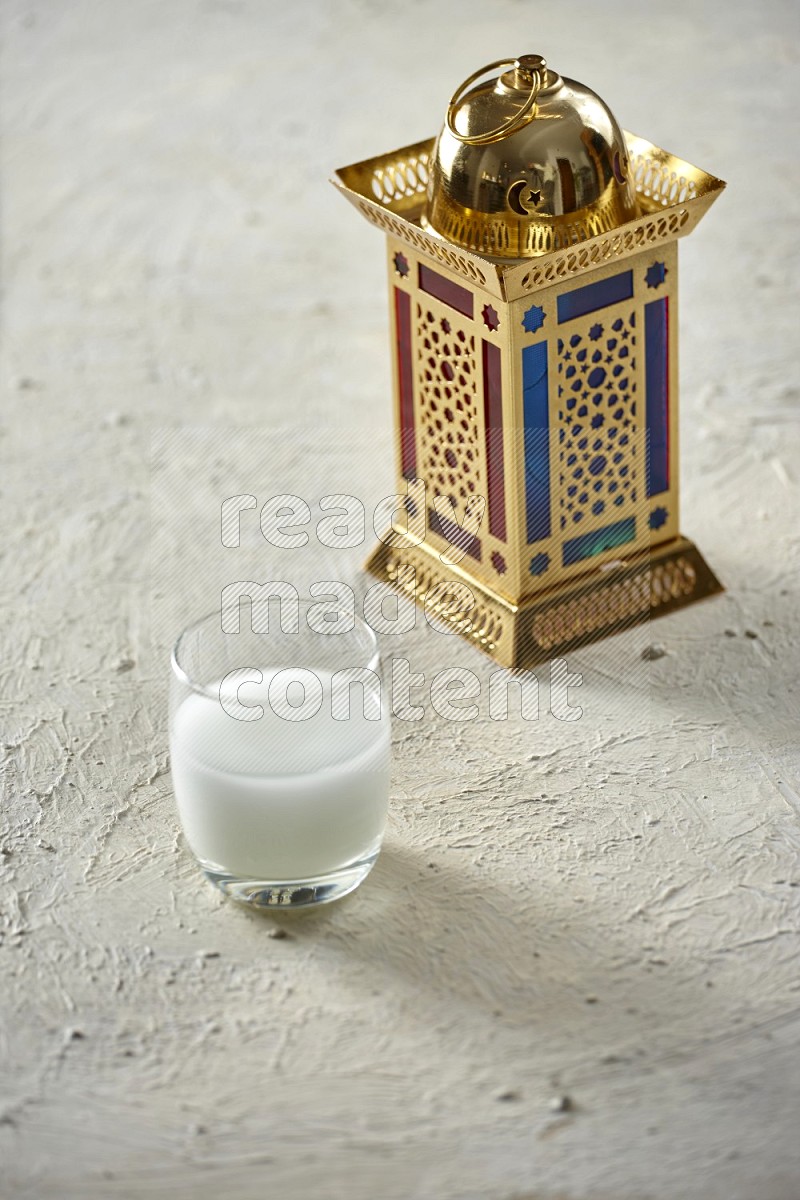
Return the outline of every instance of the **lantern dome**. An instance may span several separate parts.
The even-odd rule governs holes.
[[[606,104],[590,88],[554,73],[540,55],[525,55],[517,59],[496,62],[471,75],[454,93],[432,155],[423,226],[464,248],[495,259],[521,259],[549,253],[610,230],[639,215],[624,135]],[[497,70],[501,73],[479,83],[482,77]]]

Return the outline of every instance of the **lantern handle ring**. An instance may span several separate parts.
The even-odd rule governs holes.
[[[476,146],[488,144],[500,140],[522,125],[529,113],[535,114],[536,101],[539,93],[545,85],[546,73],[546,62],[541,56],[527,55],[514,60],[506,59],[488,64],[472,74],[460,84],[450,99],[447,110],[446,122],[449,132],[463,143]],[[455,126],[455,119],[459,105],[469,87],[478,79],[489,71],[514,66],[517,82],[530,77],[530,91],[524,103],[508,121],[494,129],[479,134],[471,135],[460,133]]]

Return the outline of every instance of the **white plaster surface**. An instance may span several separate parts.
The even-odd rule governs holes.
[[[565,4],[235,0],[6,0],[2,7],[2,537],[0,695],[4,790],[0,852],[0,1195],[17,1200],[228,1197],[345,1200],[795,1200],[800,1195],[799,738],[800,404],[797,377],[797,7],[792,3]],[[225,902],[202,881],[179,836],[168,771],[164,694],[169,640],[180,623],[212,608],[225,561],[215,540],[221,492],[351,488],[379,497],[392,473],[383,241],[326,184],[331,168],[435,133],[452,86],[483,61],[530,50],[597,89],[625,125],[730,181],[729,189],[681,251],[683,523],[728,587],[726,595],[570,657],[583,719],[448,724],[429,709],[419,724],[395,723],[391,831],[376,871],[353,898],[302,919],[261,918]],[[398,648],[418,670],[462,664],[488,679],[490,664],[472,649],[419,626]],[[361,551],[324,566],[353,579]],[[253,546],[242,551],[262,577],[275,565]],[[657,641],[666,655],[644,663],[641,650]]]

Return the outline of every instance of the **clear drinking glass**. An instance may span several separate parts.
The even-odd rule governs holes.
[[[170,749],[173,786],[185,837],[208,879],[233,898],[261,907],[300,907],[334,900],[357,888],[376,862],[385,827],[389,792],[390,722],[375,633],[362,620],[325,602],[300,601],[280,623],[275,612],[257,622],[254,602],[252,629],[243,611],[239,632],[223,632],[223,617],[219,611],[188,627],[178,638],[171,658]]]

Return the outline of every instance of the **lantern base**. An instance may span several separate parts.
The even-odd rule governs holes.
[[[452,625],[453,629],[507,668],[528,668],[724,590],[693,542],[681,536],[624,560],[617,560],[516,603],[472,578],[458,567],[444,564],[435,549],[414,543],[404,534],[393,529],[372,553],[365,567],[372,575],[426,606],[428,614]],[[443,584],[466,584],[476,601],[468,611],[453,602],[453,596]]]

